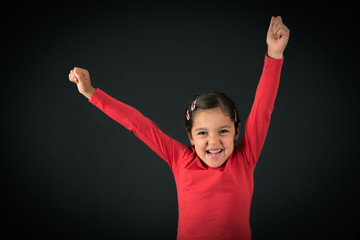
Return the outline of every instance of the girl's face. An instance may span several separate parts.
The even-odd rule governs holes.
[[[217,168],[223,165],[233,151],[234,147],[234,142],[237,141],[239,135],[240,123],[237,129],[235,129],[234,123],[229,116],[225,114],[220,108],[213,108],[215,109],[199,110],[197,111],[194,117],[193,124],[189,138],[191,144],[195,146],[195,151],[202,161],[212,168]]]

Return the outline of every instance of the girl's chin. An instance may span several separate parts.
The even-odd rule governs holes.
[[[203,161],[204,161],[206,165],[212,168],[217,168],[222,166],[226,161],[226,159],[224,154],[222,154],[218,156],[208,156],[208,154],[206,154]]]

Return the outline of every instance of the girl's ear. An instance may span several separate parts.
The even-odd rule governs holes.
[[[240,132],[240,127],[241,125],[240,122],[235,130],[235,134],[234,141],[236,142],[238,140]]]
[[[190,144],[194,146],[194,141],[192,137],[191,131],[188,131],[188,136],[190,143]]]

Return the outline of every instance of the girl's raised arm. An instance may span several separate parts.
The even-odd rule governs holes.
[[[70,71],[69,77],[70,81],[76,83],[78,88],[79,92],[89,99],[90,102],[111,118],[122,125],[127,129],[132,132],[141,140],[163,159],[168,163],[171,169],[174,169],[178,159],[181,159],[180,155],[190,155],[192,152],[185,146],[162,132],[152,121],[144,116],[136,109],[122,102],[115,99],[99,89],[95,89],[91,84],[89,74],[87,70],[76,67]]]
[[[283,60],[283,52],[287,44],[289,37],[289,30],[282,22],[281,17],[272,17],[269,27],[266,40],[268,47],[267,55],[265,58],[263,70],[256,92],[253,105],[250,113],[246,122],[244,134],[240,142],[239,147],[240,151],[245,155],[250,165],[254,167],[256,164],[263,146],[268,130],[278,88]]]

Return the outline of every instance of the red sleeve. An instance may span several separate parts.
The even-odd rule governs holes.
[[[113,98],[101,90],[97,88],[95,92],[89,100],[89,101],[114,120],[116,121],[133,133],[163,159],[168,163],[171,169],[175,167],[177,160],[181,154],[184,154],[187,149],[186,146],[178,142],[162,132],[152,121],[144,116],[136,109]]]
[[[265,57],[263,70],[256,92],[252,108],[245,125],[245,130],[239,145],[238,148],[245,156],[251,166],[255,167],[261,151],[264,144],[270,122],[271,115],[273,111],[275,99],[277,94],[280,79],[281,69],[284,58],[280,59],[272,59],[266,55]]]

